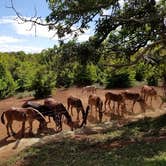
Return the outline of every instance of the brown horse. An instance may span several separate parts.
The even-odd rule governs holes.
[[[53,118],[56,123],[57,131],[62,131],[62,115],[65,116],[66,120],[67,120],[67,124],[71,129],[72,131],[74,128],[74,124],[71,117],[69,113],[63,104],[54,100],[53,98],[47,98],[49,99],[45,99],[44,104],[46,106],[51,110],[52,110],[53,114]]]
[[[70,107],[71,109],[71,114],[73,117],[73,110],[72,109],[73,107],[76,108],[77,114],[77,119],[79,122],[79,114],[81,110],[82,114],[82,120],[84,118],[85,112],[81,99],[71,96],[70,95],[67,99],[67,103],[68,109],[67,107],[68,111]]]
[[[1,116],[1,121],[4,125],[5,123],[4,115],[6,118],[7,122],[6,127],[7,131],[7,135],[10,136],[9,128],[11,130],[11,134],[14,135],[15,135],[15,133],[12,127],[13,122],[14,120],[23,122],[22,123],[22,128],[21,133],[23,138],[24,137],[25,129],[25,122],[28,121],[29,123],[30,128],[29,129],[29,134],[32,135],[32,124],[35,119],[39,121],[39,128],[40,130],[44,129],[47,125],[46,121],[44,117],[38,110],[31,108],[18,108],[12,107],[6,111],[3,112]]]
[[[148,101],[149,97],[150,99],[150,104],[152,104],[152,99],[154,98],[156,101],[157,97],[157,91],[154,89],[155,88],[147,85],[144,85],[141,90],[141,96],[145,99],[143,100]]]
[[[111,105],[110,107],[111,100],[113,103],[113,108],[112,108],[115,114],[115,110],[119,116],[124,116],[124,112],[125,112],[127,111],[125,101],[123,95],[120,93],[107,92],[106,94],[105,92],[105,104],[104,102],[105,109],[106,111],[106,105],[108,105],[110,110],[111,110]],[[115,103],[117,103],[117,111],[115,108]]]
[[[90,95],[88,99],[88,103],[90,107],[91,112],[92,114],[92,106],[95,106],[96,114],[96,118],[97,116],[97,111],[99,114],[99,122],[102,122],[103,113],[102,109],[103,105],[103,102],[99,96],[95,95]]]
[[[132,107],[131,111],[132,110],[133,113],[134,111],[134,106],[137,101],[139,103],[142,110],[144,113],[146,111],[146,107],[147,105],[144,99],[139,93],[135,92],[131,92],[127,90],[126,90],[122,92],[121,92],[125,99],[125,100],[129,100],[133,101]]]

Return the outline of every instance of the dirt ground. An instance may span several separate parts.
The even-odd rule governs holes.
[[[73,88],[65,89],[57,89],[53,95],[53,98],[58,101],[62,102],[66,107],[67,105],[67,98],[71,95],[77,97],[81,99],[85,108],[86,108],[88,101],[88,96],[89,94],[84,93],[83,95],[81,89],[82,88],[78,88],[74,87]],[[7,137],[6,128],[1,122],[0,125],[0,147],[4,147],[3,146],[15,141],[19,138],[20,138],[19,130],[21,129],[21,122],[19,122],[15,121],[13,124],[13,128],[17,134],[16,135],[15,137]],[[32,100],[33,99],[29,97],[21,99],[17,99],[16,97],[10,97],[12,98],[5,99],[0,101],[0,117],[2,113],[2,112],[6,110],[11,107],[21,107],[21,106],[24,102],[28,100]],[[159,108],[160,102],[161,104],[161,100],[158,96],[157,100],[153,101],[151,106],[149,103],[147,103],[149,107],[148,109],[154,111]],[[92,111],[92,115],[91,113],[89,117],[88,115],[88,124],[91,123],[98,123],[98,121],[95,116],[95,111]],[[100,96],[103,101],[105,100],[104,94],[108,91],[110,91],[110,90],[107,90],[98,88],[96,92],[97,95]],[[138,103],[136,103],[134,109],[134,115],[138,115],[142,112],[140,107]],[[105,114],[103,118],[103,122],[110,121],[111,121],[109,114]],[[33,124],[33,130],[34,134],[37,130],[38,126],[39,125],[37,121]],[[130,91],[139,92],[141,87],[132,87],[134,88],[129,88]],[[55,127],[53,120],[48,125],[49,128],[53,130]],[[131,102],[127,101],[127,108],[130,114],[131,110]],[[155,87],[159,95],[162,95],[162,89],[159,87]],[[119,93],[117,92],[123,91],[120,89],[112,89],[111,91],[115,92]],[[63,130],[69,130],[69,127],[64,124],[63,125]],[[43,100],[35,100],[35,102],[43,103]],[[129,114],[125,114],[125,119],[129,118],[130,116]],[[156,115],[161,113],[156,111]],[[74,115],[73,119],[75,120],[76,117]],[[28,126],[27,125],[26,128],[26,132],[28,128]],[[74,110],[74,107],[73,110],[76,113]]]

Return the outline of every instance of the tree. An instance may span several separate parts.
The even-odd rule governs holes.
[[[95,36],[88,41],[96,49],[100,47],[105,39],[109,43],[107,49],[111,51],[115,51],[117,55],[122,55],[127,60],[121,64],[110,64],[110,66],[118,68],[128,65],[133,65],[137,63],[146,54],[155,47],[159,45],[161,46],[161,49],[165,49],[166,43],[166,25],[164,25],[164,22],[166,14],[166,0],[160,0],[159,1],[153,0],[97,0],[76,0],[72,1],[64,0],[46,0],[50,9],[50,13],[46,18],[46,23],[41,21],[40,17],[32,18],[28,20],[25,18],[21,17],[14,7],[12,0],[11,1],[11,6],[15,11],[18,17],[23,21],[29,21],[33,23],[42,25],[49,26],[49,30],[55,30],[59,37],[61,38],[68,34],[73,34],[76,36],[88,29],[92,23],[95,27]],[[139,54],[135,55],[139,50]],[[135,56],[135,58],[131,57]]]
[[[4,64],[3,65],[0,61],[0,99],[7,97],[8,97],[14,94],[17,87],[17,86],[13,79],[11,74],[7,69]]]

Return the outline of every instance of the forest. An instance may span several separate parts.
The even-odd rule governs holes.
[[[166,71],[165,60],[164,56],[165,52],[158,51],[160,46],[154,48],[151,52],[155,58],[155,60],[149,58],[148,60],[148,55],[145,55],[145,58],[141,60],[135,65],[129,66],[125,66],[119,69],[114,68],[108,65],[111,63],[117,64],[118,62],[123,63],[126,59],[119,54],[117,55],[113,51],[108,55],[107,51],[103,49],[107,44],[106,40],[102,47],[96,50],[89,42],[79,43],[74,40],[72,40],[66,43],[62,43],[60,46],[53,46],[55,47],[44,50],[40,53],[31,54],[27,54],[23,52],[0,53],[0,89],[0,98],[5,98],[13,95],[19,92],[33,92],[33,95],[38,98],[46,97],[51,94],[52,90],[59,87],[82,86],[94,84],[97,84],[106,88],[124,88],[134,86],[140,82],[144,82],[150,85],[158,85],[159,82],[162,82],[163,77]]]

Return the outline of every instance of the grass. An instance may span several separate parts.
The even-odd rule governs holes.
[[[130,123],[125,126],[118,129],[112,129],[102,134],[96,134],[87,136],[83,139],[69,138],[64,138],[58,141],[53,141],[48,143],[41,146],[35,146],[28,149],[4,163],[3,162],[3,166],[13,165],[36,166],[71,166],[75,165],[82,166],[107,166],[105,165],[114,166],[162,166],[166,165],[166,140],[154,141],[149,142],[144,140],[146,138],[158,138],[162,134],[166,135],[166,115],[163,115],[155,119],[151,118],[145,118],[145,119]],[[117,143],[118,143],[124,146],[112,146]],[[135,140],[132,142],[125,142]]]

